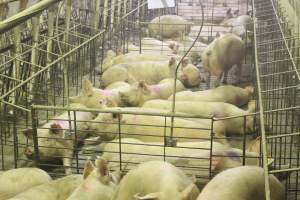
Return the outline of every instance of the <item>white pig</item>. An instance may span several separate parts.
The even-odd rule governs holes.
[[[178,112],[192,114],[203,117],[211,117],[218,118],[233,117],[238,116],[240,117],[226,119],[219,121],[214,122],[217,123],[221,123],[224,127],[226,133],[235,134],[246,134],[253,133],[254,129],[254,115],[246,116],[255,112],[255,102],[250,102],[247,111],[239,108],[234,105],[228,103],[218,102],[198,102],[184,101],[180,101],[175,103],[175,111]],[[162,100],[151,100],[144,103],[145,104],[141,107],[150,108],[162,109],[172,111],[172,101]],[[245,125],[245,130],[243,129]]]
[[[37,129],[38,154],[40,162],[47,161],[57,161],[58,158],[62,160],[65,168],[66,174],[70,174],[71,172],[70,166],[73,153],[73,147],[79,142],[85,138],[88,132],[85,130],[87,121],[92,120],[94,116],[88,112],[84,112],[76,111],[76,128],[75,130],[74,115],[73,111],[72,113],[65,112],[60,115],[55,117],[47,123],[41,127]],[[34,136],[33,129],[27,129],[23,131],[23,132],[28,139],[28,144],[24,152],[26,156],[30,159],[34,159],[36,155],[35,154],[33,143],[33,138]],[[88,108],[81,104],[71,104],[70,108],[76,109],[81,108]],[[74,132],[76,129],[76,137]]]
[[[175,165],[187,166],[186,171],[194,175],[200,175],[200,174],[208,176],[207,171],[202,172],[201,169],[208,168],[210,167],[210,162],[211,144],[212,146],[212,157],[213,161],[211,167],[213,173],[217,173],[226,169],[242,165],[243,156],[243,152],[241,149],[233,148],[218,142],[205,141],[193,142],[180,142],[176,144],[176,147],[166,147],[163,143],[143,142],[137,139],[131,138],[123,138],[120,140],[118,139],[102,144],[97,148],[92,149],[103,152],[102,156],[110,162],[110,167],[119,169],[120,165],[120,159],[121,157],[123,171],[131,168],[131,160],[135,163],[140,163],[152,160],[165,160]],[[259,152],[251,152],[247,150],[253,147],[249,146],[245,153],[246,157],[245,162],[246,165],[259,165],[259,161],[260,157]],[[195,170],[188,170],[192,168]]]
[[[199,193],[198,187],[194,184],[194,180],[186,175],[178,168],[166,162],[160,161],[150,161],[139,165],[134,169],[128,172],[122,180],[117,191],[112,200],[134,200],[132,199],[141,200],[171,200],[195,200]]]
[[[157,84],[153,85],[149,85],[143,81],[139,81],[139,82],[132,85],[131,85],[130,89],[127,90],[123,92],[120,92],[120,96],[122,103],[128,106],[140,106],[146,101],[153,99],[167,99],[173,92],[174,83],[174,79],[164,79],[162,83]],[[182,83],[178,80],[177,79],[176,86],[176,92],[178,92],[184,90],[185,88]]]
[[[243,166],[229,169],[217,175],[206,185],[197,199],[198,200],[261,200],[265,200],[265,191],[264,170],[263,168],[251,166]],[[284,187],[274,175],[270,174],[269,176],[270,190],[271,200],[281,200],[285,199],[285,191]]]
[[[184,35],[188,35],[190,31],[192,23],[187,21],[183,18],[179,16],[175,15],[164,15],[155,18],[148,24],[148,28],[150,36],[150,37],[154,37],[160,39],[160,40],[164,38],[170,38],[183,37]]]
[[[0,175],[0,200],[4,200],[12,197],[27,190],[28,189],[38,185],[40,185],[51,181],[51,177],[44,171],[40,169],[36,168],[17,168],[19,169],[14,169],[3,172],[4,173]]]
[[[177,66],[177,60],[173,57],[168,61],[154,61],[134,62],[123,64],[116,65],[110,68],[104,72],[101,78],[101,81],[104,87],[114,82],[119,81],[124,81],[129,83],[133,83],[144,79],[146,83],[151,84],[156,84],[160,81],[166,78],[172,78],[175,74],[175,70]],[[189,63],[189,59],[184,59],[182,62],[181,67],[178,71],[178,79],[182,81],[185,86],[188,87],[198,86],[201,80],[200,73],[198,69],[193,65]]]
[[[14,197],[9,199],[10,200],[65,200],[78,186],[82,181],[83,180],[82,175],[70,175],[38,186],[36,186],[31,188],[22,193],[19,194]]]
[[[113,90],[111,89],[121,88],[130,87],[130,85],[128,83],[120,81],[116,82],[115,82],[109,85],[104,89],[107,90]]]
[[[176,41],[170,40],[165,42],[168,43],[170,48],[172,49],[175,54],[184,55],[193,43],[194,41],[195,40],[189,37],[184,37],[183,40]],[[194,45],[190,51],[190,52],[186,55],[190,57],[193,63],[195,63],[199,61],[199,59],[201,59],[202,52],[204,51],[207,46],[208,45],[197,41]]]
[[[105,104],[111,107],[116,106],[122,106],[120,99],[119,92],[128,90],[130,85],[126,83],[115,82],[108,86],[108,88],[112,88],[113,89],[109,89],[101,90],[103,89],[94,88],[92,84],[89,80],[85,79],[83,79],[82,84],[82,88],[78,96],[74,96],[69,98],[70,102],[73,103],[79,103],[84,105],[89,108],[102,108],[104,103]]]
[[[139,139],[146,142],[160,142],[164,141],[164,135],[169,136],[171,131],[170,124],[171,126],[171,121],[170,117],[154,116],[146,115],[126,114],[104,113],[100,113],[92,122],[88,123],[89,130],[93,131],[95,135],[100,136],[102,140],[110,140],[114,139],[119,136],[119,130],[120,132],[120,137],[131,137]],[[211,129],[210,131],[211,120],[207,118],[207,122],[196,122],[183,119],[179,118],[175,118],[174,121],[173,135],[175,140],[182,141],[192,141],[203,140],[211,138]],[[131,108],[115,108],[109,110],[115,110],[121,112],[144,112],[161,113],[160,109],[138,108],[133,107]],[[223,129],[214,127],[214,131],[217,137],[224,134]],[[119,128],[118,122],[120,121],[121,126]]]
[[[229,33],[221,36],[216,39],[210,44],[208,46],[202,54],[202,60],[204,69],[212,74],[212,75],[217,76],[217,81],[216,79],[215,86],[221,85],[220,83],[223,76],[223,81],[226,76],[227,72],[236,64],[238,69],[236,74],[240,79],[241,73],[241,68],[243,59],[245,55],[245,45],[243,41],[237,36],[233,34]]]
[[[102,158],[98,158],[95,162],[95,167],[91,161],[87,161],[84,168],[83,176],[84,180],[72,194],[66,199],[69,200],[111,200],[112,197],[114,193],[114,191],[116,187],[116,183],[113,177],[110,175],[106,160]]]
[[[190,91],[184,91],[176,93],[176,101],[191,101],[212,102],[223,102],[232,104],[240,107],[246,105],[249,101],[254,92],[254,88],[252,86],[248,86],[244,88],[237,87],[230,85],[226,85],[224,86],[220,86],[213,89],[201,91],[194,92]],[[174,99],[172,95],[169,99],[170,100]]]
[[[143,53],[139,54],[138,52],[129,52],[131,53],[123,54],[119,54],[115,56],[108,54],[108,55],[103,62],[102,67],[101,69],[101,66],[97,67],[96,71],[102,72],[104,72],[112,66],[118,64],[126,63],[130,62],[145,61],[161,61],[168,60],[169,58],[169,56],[160,54],[161,53],[156,52],[155,54],[154,52],[148,53]]]

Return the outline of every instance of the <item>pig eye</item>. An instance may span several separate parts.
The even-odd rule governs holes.
[[[106,105],[107,101],[105,99],[101,99],[99,102],[99,104],[104,105]]]

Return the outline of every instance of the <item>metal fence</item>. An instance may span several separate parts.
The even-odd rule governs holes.
[[[0,119],[1,143],[1,168],[6,169],[34,164],[47,169],[55,176],[63,174],[70,169],[76,173],[80,173],[86,156],[106,155],[116,167],[125,172],[138,163],[148,159],[157,159],[166,160],[185,170],[189,174],[196,175],[200,185],[204,184],[219,170],[214,168],[214,164],[221,158],[227,159],[237,165],[253,164],[263,166],[266,173],[266,199],[270,199],[267,174],[277,174],[287,173],[286,190],[286,199],[299,199],[299,122],[300,109],[299,82],[299,35],[295,35],[291,21],[287,20],[278,0],[203,1],[204,13],[201,13],[201,5],[198,1],[182,0],[176,2],[176,7],[169,9],[148,10],[146,2],[125,0],[109,1],[93,1],[87,9],[58,5],[43,10],[44,26],[40,25],[40,31],[30,29],[30,25],[23,25],[22,34],[5,29],[5,34],[8,44],[1,50],[0,79],[3,85],[0,99],[2,103]],[[253,136],[259,136],[263,146],[256,152],[249,153],[248,148],[252,145],[248,142],[248,136],[226,136],[219,138],[214,135],[214,125],[220,121],[226,121],[232,118],[217,119],[171,113],[159,113],[128,111],[89,109],[76,109],[62,106],[68,105],[68,97],[79,93],[82,79],[86,77],[96,85],[99,77],[94,68],[99,65],[101,77],[101,69],[107,50],[138,51],[158,51],[162,53],[166,51],[165,41],[155,47],[145,45],[149,23],[153,19],[164,14],[179,14],[194,23],[189,36],[195,39],[204,17],[204,24],[202,28],[201,37],[203,43],[212,41],[218,32],[227,32],[226,26],[219,24],[227,15],[224,7],[231,8],[232,12],[238,9],[240,15],[252,10],[255,18],[254,37],[248,36],[252,48],[247,49],[243,70],[244,85],[252,84],[256,86],[254,99],[257,103],[257,112],[246,116],[238,116],[244,119],[243,129],[250,115],[254,121]],[[206,146],[202,148],[198,146],[185,146],[180,143],[186,140],[199,142],[201,138],[183,138],[173,136],[179,143],[175,146],[169,136],[175,130],[204,132],[207,137],[202,139]],[[126,141],[125,136],[136,137],[149,127],[148,137],[156,137],[156,143],[144,144],[137,141]],[[109,115],[116,120],[90,122],[86,119],[78,119],[78,112],[103,116]],[[142,123],[134,123],[134,118],[140,116],[157,118],[160,124]],[[211,89],[215,77],[207,77],[207,83],[201,83],[195,90]],[[207,121],[204,127],[193,127],[192,122],[199,119]],[[190,126],[171,125],[171,117],[178,121],[190,123]],[[32,133],[31,140],[26,139],[21,132],[30,126],[34,129],[24,133]],[[235,148],[222,147],[225,139],[236,146]],[[44,152],[51,149],[63,152],[62,154],[56,152],[47,157]],[[229,73],[229,83],[235,83],[233,71]],[[105,145],[111,145],[115,151],[105,152]],[[198,152],[186,157],[184,149]],[[133,120],[133,124],[122,120],[121,115]],[[201,63],[196,59],[193,63],[202,71]],[[65,119],[56,118],[59,113],[66,113]],[[112,127],[113,132],[105,133],[105,126]],[[63,131],[59,132],[58,127],[48,122],[63,126]],[[54,10],[56,6],[64,12],[57,14]],[[93,139],[80,138],[92,133]],[[24,152],[31,155],[29,160],[24,156]],[[102,142],[107,134],[111,137]],[[31,151],[27,152],[26,147],[31,147]],[[190,45],[185,45],[184,53]],[[59,141],[53,146],[51,141]],[[101,127],[93,130],[89,127]],[[11,39],[18,34],[22,36]],[[133,127],[140,128],[134,132]],[[4,24],[0,22],[0,30]],[[129,49],[133,45],[138,48]],[[267,159],[273,159],[272,163]],[[28,163],[30,159],[34,163]]]
[[[299,113],[300,109],[299,94],[299,35],[292,31],[297,25],[288,19],[280,5],[280,1],[275,0],[267,1],[254,0],[256,23],[256,59],[258,87],[261,105],[260,111],[264,121],[273,128],[268,131],[264,131],[264,154],[269,153],[274,160],[273,170],[265,170],[270,174],[275,174],[284,173],[289,174],[288,178],[285,184],[286,190],[286,199],[299,199],[299,180],[298,176],[299,170],[299,147],[298,143],[299,139]]]

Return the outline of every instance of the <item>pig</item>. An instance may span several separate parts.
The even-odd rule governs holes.
[[[157,84],[153,85],[149,85],[143,81],[139,81],[139,82],[132,85],[127,91],[119,93],[121,100],[125,105],[130,106],[140,106],[146,101],[153,99],[167,99],[172,93],[173,95],[174,79],[164,79],[162,83]],[[178,80],[176,82],[176,92],[184,90],[185,88],[182,83]]]
[[[87,121],[94,119],[93,113],[76,111],[76,128],[75,130],[74,115],[71,111],[71,113],[65,112],[60,115],[55,117],[47,123],[41,127],[37,129],[38,154],[40,162],[57,161],[58,159],[62,159],[66,174],[71,174],[71,169],[70,169],[73,152],[73,147],[82,140],[86,137],[88,132],[85,130]],[[33,129],[27,129],[23,131],[28,140],[28,144],[24,152],[28,159],[33,159],[36,157],[33,144],[34,138],[34,133]],[[85,109],[88,108],[81,104],[70,104],[70,108],[77,109]],[[76,136],[72,133],[76,130]]]
[[[242,165],[243,153],[241,149],[234,148],[217,142],[206,141],[192,142],[180,142],[176,144],[176,147],[167,147],[162,143],[145,142],[132,138],[122,138],[121,140],[117,139],[110,142],[100,144],[97,148],[92,149],[103,152],[102,157],[109,161],[111,169],[120,169],[120,158],[122,163],[122,170],[126,171],[132,168],[137,163],[141,163],[153,160],[164,160],[176,166],[186,166],[187,168],[183,170],[188,174],[204,177],[209,177],[209,171],[202,170],[211,168],[212,173],[216,174],[226,169]],[[246,157],[245,162],[246,165],[259,165],[260,154],[258,148],[258,152],[252,152],[248,151],[249,147],[245,152]],[[207,180],[201,180],[201,184],[205,184]],[[213,161],[210,167],[210,157]],[[211,144],[212,146],[212,152],[211,151]],[[122,152],[120,156],[120,151]]]
[[[189,37],[185,37],[182,41],[176,41],[170,40],[165,42],[168,43],[170,48],[172,49],[175,54],[184,55],[193,43],[194,41],[195,40]],[[191,58],[192,63],[197,63],[201,57],[202,52],[204,51],[207,46],[208,45],[197,41],[194,45],[190,51],[187,55],[187,56]]]
[[[231,32],[231,28],[229,25],[228,27],[221,25],[209,23],[204,23],[202,29],[202,30],[198,39],[201,44],[200,46],[206,45],[213,41],[216,37],[217,33],[225,34]],[[199,26],[193,26],[192,25],[191,32],[189,35],[190,38],[196,39],[196,38],[201,27]]]
[[[105,57],[104,56],[103,63],[101,63],[101,64],[97,66],[96,71],[103,72],[106,70],[106,66],[110,65],[112,60],[118,55],[112,50],[108,50]]]
[[[101,78],[101,81],[104,87],[116,81],[123,81],[127,82],[131,84],[144,79],[147,84],[156,84],[160,81],[166,78],[171,78],[175,76],[175,70],[177,66],[176,58],[172,57],[167,61],[153,61],[135,62],[124,64],[116,65],[110,68],[104,72]],[[182,61],[178,76],[179,80],[187,87],[198,86],[201,80],[200,72],[194,65],[190,64],[189,58],[188,60],[187,58]]]
[[[33,187],[39,185],[49,182],[52,180],[50,176],[44,171],[40,169],[36,168],[19,168],[17,169],[13,169],[3,172],[0,176],[0,200],[3,200],[8,199]]]
[[[148,29],[150,37],[154,37],[159,39],[161,40],[164,38],[174,38],[183,37],[184,35],[188,35],[190,31],[192,23],[187,21],[183,18],[179,16],[175,15],[165,15],[154,18],[148,25]]]
[[[104,89],[106,90],[110,90],[119,88],[123,88],[128,87],[129,89],[130,85],[128,83],[120,81],[116,82],[115,82],[109,85]]]
[[[111,88],[113,89],[109,89],[101,90],[103,89],[94,88],[92,84],[89,80],[85,79],[83,79],[82,84],[82,88],[79,95],[77,96],[70,97],[69,100],[72,103],[79,103],[84,105],[89,108],[102,108],[104,103],[109,106],[111,107],[118,106],[122,106],[122,103],[120,99],[119,92],[124,91],[125,91],[130,88],[130,85],[126,83],[115,82],[107,86],[107,88]],[[118,87],[115,86],[118,85]]]
[[[75,190],[82,181],[83,180],[82,175],[70,175],[65,177],[37,186],[31,188],[22,193],[19,194],[8,200],[63,200],[67,199],[70,194]]]
[[[197,187],[194,183],[196,179],[190,178],[186,175],[178,168],[166,162],[160,161],[149,161],[139,165],[134,169],[130,170],[124,177],[121,181],[119,186],[112,200],[130,200],[134,199],[139,200],[149,200],[153,199],[164,200],[195,200],[200,192]]]
[[[131,53],[123,54],[119,54],[115,56],[107,56],[103,62],[102,66],[98,66],[95,70],[98,72],[104,72],[108,69],[114,65],[119,64],[131,62],[144,61],[164,61],[169,59],[169,56],[160,54],[160,53],[155,52],[147,53],[142,53],[140,54],[136,52],[129,52]]]
[[[260,167],[252,166],[242,166],[226,170],[217,175],[206,185],[197,199],[198,200],[253,200],[251,199],[260,200],[265,200],[265,190],[264,169]],[[269,176],[270,190],[271,200],[281,200],[285,199],[285,191],[284,187],[274,175],[270,174]],[[226,187],[223,187],[223,183],[226,183]]]
[[[158,109],[142,108],[137,108],[133,107],[129,108],[119,108],[117,107],[113,109],[110,109],[110,113],[101,113],[92,121],[88,123],[88,129],[92,132],[97,136],[101,137],[102,141],[105,141],[115,139],[115,137],[132,137],[147,142],[160,142],[164,141],[164,136],[170,136],[170,131],[171,119],[168,117],[143,115],[129,114],[123,114],[111,113],[112,111],[125,112],[143,112],[160,113],[164,113],[164,111]],[[174,120],[173,137],[178,141],[188,141],[203,140],[211,138],[211,133],[214,132],[216,137],[222,137],[224,134],[223,129],[214,127],[213,131],[210,130],[211,123],[211,119],[207,119],[207,121],[200,122],[196,122],[184,119],[179,118],[175,118]],[[118,122],[120,121],[121,126],[119,128]]]
[[[247,14],[247,15],[236,15],[236,16],[229,19],[225,18],[223,22],[224,25],[231,28],[230,32],[238,36],[248,43],[246,44],[248,45],[252,42],[248,36],[253,32],[253,20],[249,13],[251,12],[250,10]],[[238,14],[238,12],[236,13]]]
[[[105,159],[100,157],[101,158],[97,158],[95,162],[95,167],[93,164],[90,160],[87,161],[84,168],[83,176],[84,180],[78,187],[67,199],[68,200],[111,200],[112,197],[114,193],[116,186],[118,182],[118,178],[114,177],[113,178],[109,172],[108,164],[106,160]]]
[[[221,36],[217,38],[206,48],[202,54],[202,60],[204,69],[214,76],[217,76],[217,80],[215,82],[215,86],[219,86],[221,82],[226,81],[224,78],[230,69],[235,65],[237,65],[237,72],[236,74],[240,79],[241,75],[241,68],[243,59],[245,55],[245,45],[241,38],[233,34],[229,33]]]
[[[248,86],[244,88],[237,87],[230,85],[226,85],[224,86],[220,86],[212,89],[201,91],[194,92],[190,91],[184,91],[176,93],[176,101],[190,101],[211,102],[223,102],[232,104],[241,107],[247,104],[249,101],[254,92],[254,87],[250,86]],[[169,101],[173,99],[173,95],[169,97]]]
[[[128,45],[128,52],[137,52],[141,50],[142,53],[156,53],[160,52],[160,54],[172,56],[174,55],[174,50],[171,48],[170,48],[169,44],[163,41],[158,40],[154,38],[152,38],[146,37],[141,40],[141,42],[140,46],[132,45]]]
[[[231,117],[235,117],[214,122],[216,124],[220,123],[224,128],[226,134],[248,134],[253,133],[254,129],[254,115],[246,116],[255,112],[255,102],[249,102],[248,110],[246,111],[228,103],[218,102],[198,102],[184,101],[180,101],[175,103],[175,111],[184,113],[193,114],[201,117],[210,118],[212,117],[216,119],[221,118]],[[165,100],[151,100],[144,103],[142,107],[151,108],[162,109],[172,111],[172,102]],[[240,116],[236,118],[235,116]]]

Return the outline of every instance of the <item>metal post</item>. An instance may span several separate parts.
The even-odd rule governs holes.
[[[64,40],[64,47],[62,53],[64,54],[66,51],[67,53],[67,46],[66,44],[68,44],[69,40],[70,21],[71,19],[71,10],[72,0],[67,0],[66,2],[65,15],[66,13],[65,20],[65,32],[63,42]],[[64,81],[64,90],[66,94],[66,105],[70,104],[69,103],[69,92],[68,75],[68,68],[66,60],[66,59],[67,58],[63,59],[63,63]]]
[[[38,69],[36,68],[37,62],[37,55],[38,51],[37,49],[39,37],[40,17],[40,14],[32,18],[32,28],[31,32],[32,36],[32,46],[30,64],[31,62],[30,71],[30,75],[36,73],[36,72]],[[35,97],[35,95],[33,94],[36,90],[36,82],[37,78],[38,77],[34,78],[30,85],[30,87],[29,92],[30,90],[30,95],[29,100],[30,100],[34,101]]]
[[[107,22],[108,8],[108,0],[105,0],[104,2],[103,13],[102,19],[103,17],[102,22],[102,29],[106,29]]]
[[[110,27],[111,31],[114,29],[114,25],[115,21],[114,16],[115,18],[115,1],[117,0],[112,0],[111,3],[111,7],[110,22]]]

